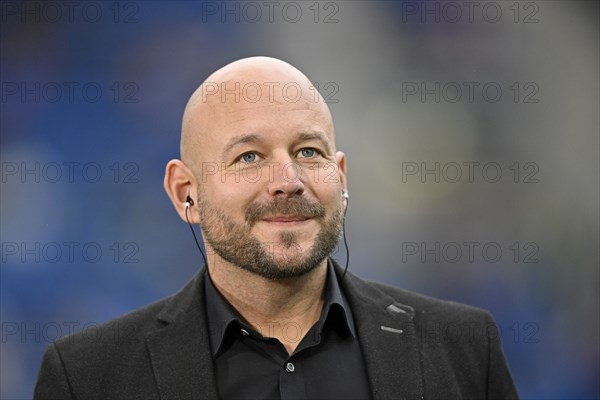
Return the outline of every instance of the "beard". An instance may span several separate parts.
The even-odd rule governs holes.
[[[255,202],[249,205],[245,213],[245,221],[240,223],[231,218],[224,210],[211,204],[199,189],[198,201],[202,230],[206,241],[222,259],[238,267],[270,280],[279,280],[301,276],[315,269],[334,249],[340,237],[343,219],[343,210],[341,201],[328,218],[325,208],[318,202],[299,198],[274,199],[269,202]],[[314,219],[320,226],[313,244],[304,252],[299,244],[300,233],[292,230],[281,230],[277,242],[261,242],[251,231],[253,226],[268,215],[291,215]]]

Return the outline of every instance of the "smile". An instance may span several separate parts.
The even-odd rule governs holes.
[[[283,215],[281,216],[274,216],[266,217],[261,220],[270,224],[284,226],[290,226],[299,225],[305,223],[311,219],[306,217],[300,216],[295,216]]]

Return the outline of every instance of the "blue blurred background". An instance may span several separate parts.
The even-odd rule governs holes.
[[[476,2],[405,2],[365,1],[229,2],[167,1],[108,2],[39,2],[1,1],[1,21],[1,289],[0,398],[30,399],[44,348],[57,337],[95,325],[174,292],[196,273],[201,262],[187,226],[178,218],[162,188],[164,165],[179,154],[180,117],[188,97],[211,72],[234,59],[255,55],[277,56],[305,72],[329,101],[336,125],[338,147],[348,155],[351,201],[347,222],[352,272],[366,278],[489,309],[497,319],[509,363],[523,399],[599,398],[599,58],[598,1]],[[343,247],[334,256],[344,262]]]

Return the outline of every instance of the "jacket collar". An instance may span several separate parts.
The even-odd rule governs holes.
[[[415,310],[410,306],[402,304],[373,285],[347,272],[341,286],[348,299],[353,313],[360,344],[371,388],[373,399],[420,399],[424,397],[418,338],[415,331]],[[334,261],[338,278],[341,279],[343,269]]]
[[[350,305],[365,364],[373,399],[404,399],[423,398],[422,376],[418,342],[414,324],[415,311],[412,307],[399,303],[376,287],[348,272],[340,285]],[[208,331],[205,304],[205,269],[202,269],[187,285],[171,298],[156,317],[166,326],[148,334],[146,338],[147,347],[161,399],[189,399],[193,398],[218,399]],[[339,281],[343,272],[338,263],[332,260]]]

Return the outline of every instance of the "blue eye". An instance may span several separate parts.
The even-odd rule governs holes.
[[[250,152],[242,155],[240,158],[243,162],[250,163],[255,162],[256,160],[256,153]]]
[[[300,152],[303,157],[307,158],[311,158],[315,156],[316,154],[316,150],[312,148],[303,148]]]

